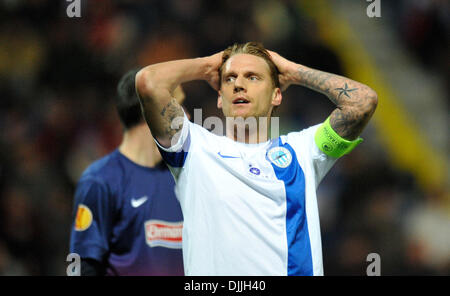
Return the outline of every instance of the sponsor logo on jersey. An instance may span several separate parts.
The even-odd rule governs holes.
[[[221,154],[221,152],[218,152],[218,155],[223,158],[241,158],[237,156],[225,155]]]
[[[182,234],[183,222],[170,222],[159,220],[149,220],[144,223],[146,240],[147,244],[151,247],[157,247],[155,246],[177,249],[181,249],[182,245]]]
[[[83,231],[89,228],[92,223],[93,217],[91,210],[85,205],[81,204],[79,204],[77,211],[75,222],[75,230],[78,231]]]
[[[289,166],[292,160],[292,156],[289,150],[283,147],[274,147],[268,151],[268,157],[271,162],[277,166],[281,168],[285,168]]]
[[[133,199],[131,199],[131,203],[132,207],[136,208],[140,206],[147,201],[148,197],[146,196],[144,196],[138,199],[131,198]]]

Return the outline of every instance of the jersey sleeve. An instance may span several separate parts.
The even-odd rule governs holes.
[[[190,150],[191,148],[191,134],[190,130],[192,124],[184,113],[182,130],[179,132],[179,136],[176,143],[172,143],[171,147],[164,147],[159,144],[156,138],[154,138],[163,159],[165,161],[176,180],[181,170],[184,166]]]
[[[287,140],[289,144],[293,146],[294,149],[298,155],[299,161],[302,166],[306,166],[312,169],[315,178],[316,188],[331,168],[336,162],[337,158],[332,157],[327,155],[320,150],[317,145],[315,141],[315,135],[317,130],[321,124],[317,124],[299,132],[292,132],[287,135]]]
[[[109,239],[112,228],[114,213],[114,209],[113,200],[107,186],[97,179],[82,179],[78,184],[75,192],[74,203],[73,223],[71,229],[70,248],[70,252],[79,254],[81,258],[90,258],[102,261],[109,250]]]

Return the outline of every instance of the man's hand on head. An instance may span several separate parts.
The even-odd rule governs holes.
[[[281,56],[277,53],[273,51],[268,50],[269,53],[273,61],[277,67],[280,73],[279,74],[279,79],[282,92],[283,91],[284,91],[292,84],[294,80],[292,76],[295,75],[296,69],[296,64],[288,60]]]
[[[209,83],[211,87],[217,91],[218,91],[220,87],[219,74],[219,69],[222,63],[222,61],[223,51],[220,52],[215,54],[204,58],[207,62],[208,67],[207,68],[205,72],[205,80]]]

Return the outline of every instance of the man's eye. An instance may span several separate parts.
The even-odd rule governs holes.
[[[225,81],[227,82],[231,82],[236,78],[229,76],[231,77],[227,77]]]
[[[256,76],[250,76],[249,79],[253,81],[259,80],[258,79],[258,77]]]

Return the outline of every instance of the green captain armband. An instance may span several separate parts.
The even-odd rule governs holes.
[[[364,140],[360,137],[352,141],[347,140],[338,135],[332,128],[329,121],[329,116],[324,123],[317,129],[315,136],[315,140],[316,144],[320,150],[329,156],[336,158],[338,158],[350,152],[359,144]]]

